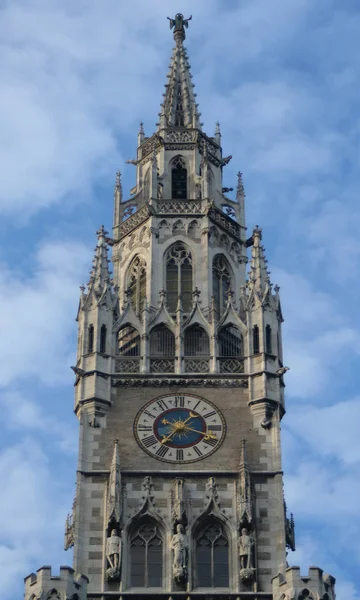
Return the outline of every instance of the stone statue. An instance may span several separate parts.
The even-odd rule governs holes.
[[[189,21],[192,19],[192,14],[188,19],[184,19],[184,17],[181,13],[177,13],[174,19],[167,17],[167,18],[170,22],[170,29],[174,29],[174,33],[178,31],[185,33],[185,27],[188,28]]]
[[[254,539],[248,531],[247,528],[242,528],[239,543],[240,570],[240,576],[243,582],[250,582],[254,579],[253,553]]]
[[[109,564],[109,568],[107,569],[106,574],[108,580],[116,580],[120,578],[121,551],[121,546],[122,544],[121,537],[118,536],[116,529],[112,529],[110,537],[107,539],[106,550],[106,557]]]
[[[175,580],[179,582],[184,580],[187,576],[187,562],[188,542],[187,537],[183,530],[183,525],[178,524],[176,528],[176,533],[173,535],[171,543],[172,550],[174,551],[173,562],[173,575]]]

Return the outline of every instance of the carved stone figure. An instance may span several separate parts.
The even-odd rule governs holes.
[[[167,17],[167,18],[170,22],[170,29],[173,29],[174,33],[178,31],[185,33],[185,27],[188,28],[189,24],[189,22],[192,18],[192,14],[188,19],[184,19],[184,17],[181,13],[177,13],[174,19]]]
[[[241,534],[239,542],[240,571],[240,576],[243,582],[250,582],[254,579],[253,553],[254,539],[248,531],[246,527],[241,530]]]
[[[121,546],[122,544],[121,537],[118,536],[116,529],[112,529],[110,537],[107,539],[106,550],[106,557],[109,564],[110,565],[106,572],[107,580],[118,580],[120,577],[121,551]]]
[[[174,553],[173,560],[173,574],[175,581],[179,582],[185,580],[187,576],[187,564],[188,542],[186,534],[184,532],[182,524],[178,524],[176,529],[176,533],[172,536],[171,546]]]

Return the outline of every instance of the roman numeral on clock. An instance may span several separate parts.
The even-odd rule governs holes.
[[[160,446],[158,450],[156,452],[156,456],[163,457],[166,455],[169,450],[169,448],[165,446]]]
[[[213,432],[214,431],[220,431],[222,430],[222,426],[220,425],[209,425],[208,428],[208,430]]]
[[[152,426],[144,425],[140,424],[139,426],[138,424],[138,430],[141,431],[152,431]]]
[[[149,447],[157,443],[158,441],[154,435],[150,436],[149,436],[141,440],[142,444],[146,447]]]
[[[196,445],[194,448],[195,453],[199,456],[202,456],[202,452],[200,450]]]
[[[183,396],[176,396],[175,399],[174,404],[175,402],[175,407],[184,407],[185,405],[185,397]]]
[[[216,415],[216,411],[212,411],[208,413],[202,416],[204,417],[202,418],[206,419],[212,416]]]
[[[157,403],[160,409],[163,410],[167,410],[168,408],[168,407],[164,400],[159,400]]]
[[[215,447],[217,445],[218,441],[217,439],[207,439],[204,443],[213,447]]]
[[[177,449],[176,452],[176,460],[182,461],[183,459],[184,461],[184,453],[182,449]]]
[[[153,419],[155,419],[155,415],[154,415],[148,411],[146,410],[145,409],[144,414],[145,414]]]

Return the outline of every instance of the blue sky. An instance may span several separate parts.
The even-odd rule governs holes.
[[[111,231],[114,173],[121,168],[125,194],[133,184],[134,168],[123,163],[135,155],[138,124],[141,119],[149,136],[154,129],[173,43],[166,18],[180,11],[193,17],[186,41],[205,131],[212,136],[217,119],[221,124],[224,153],[234,155],[225,172],[224,185],[235,187],[237,170],[243,171],[247,198],[247,225],[261,225],[273,282],[280,284],[284,317],[284,362],[292,368],[286,375],[287,411],[282,428],[286,499],[296,518],[297,551],[289,556],[290,564],[300,564],[304,574],[311,563],[336,576],[338,599],[359,600],[358,567],[360,556],[359,498],[360,494],[359,396],[358,383],[360,336],[358,313],[360,261],[359,136],[360,5],[354,0],[196,0],[133,0],[129,2],[76,0],[0,0],[0,238],[0,404],[3,416],[0,446],[0,557],[3,600],[16,600],[22,593],[23,577],[43,564],[71,564],[72,556],[62,552],[64,518],[73,501],[77,453],[77,422],[73,414],[73,375],[68,366],[74,363],[78,286],[87,280],[98,226],[102,223]]]

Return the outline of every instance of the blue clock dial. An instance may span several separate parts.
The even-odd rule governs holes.
[[[225,421],[219,410],[210,402],[200,397],[191,395],[177,396],[168,395],[153,400],[140,410],[135,420],[134,427],[135,436],[142,449],[158,459],[170,462],[192,462],[212,454],[221,444],[225,436]]]

